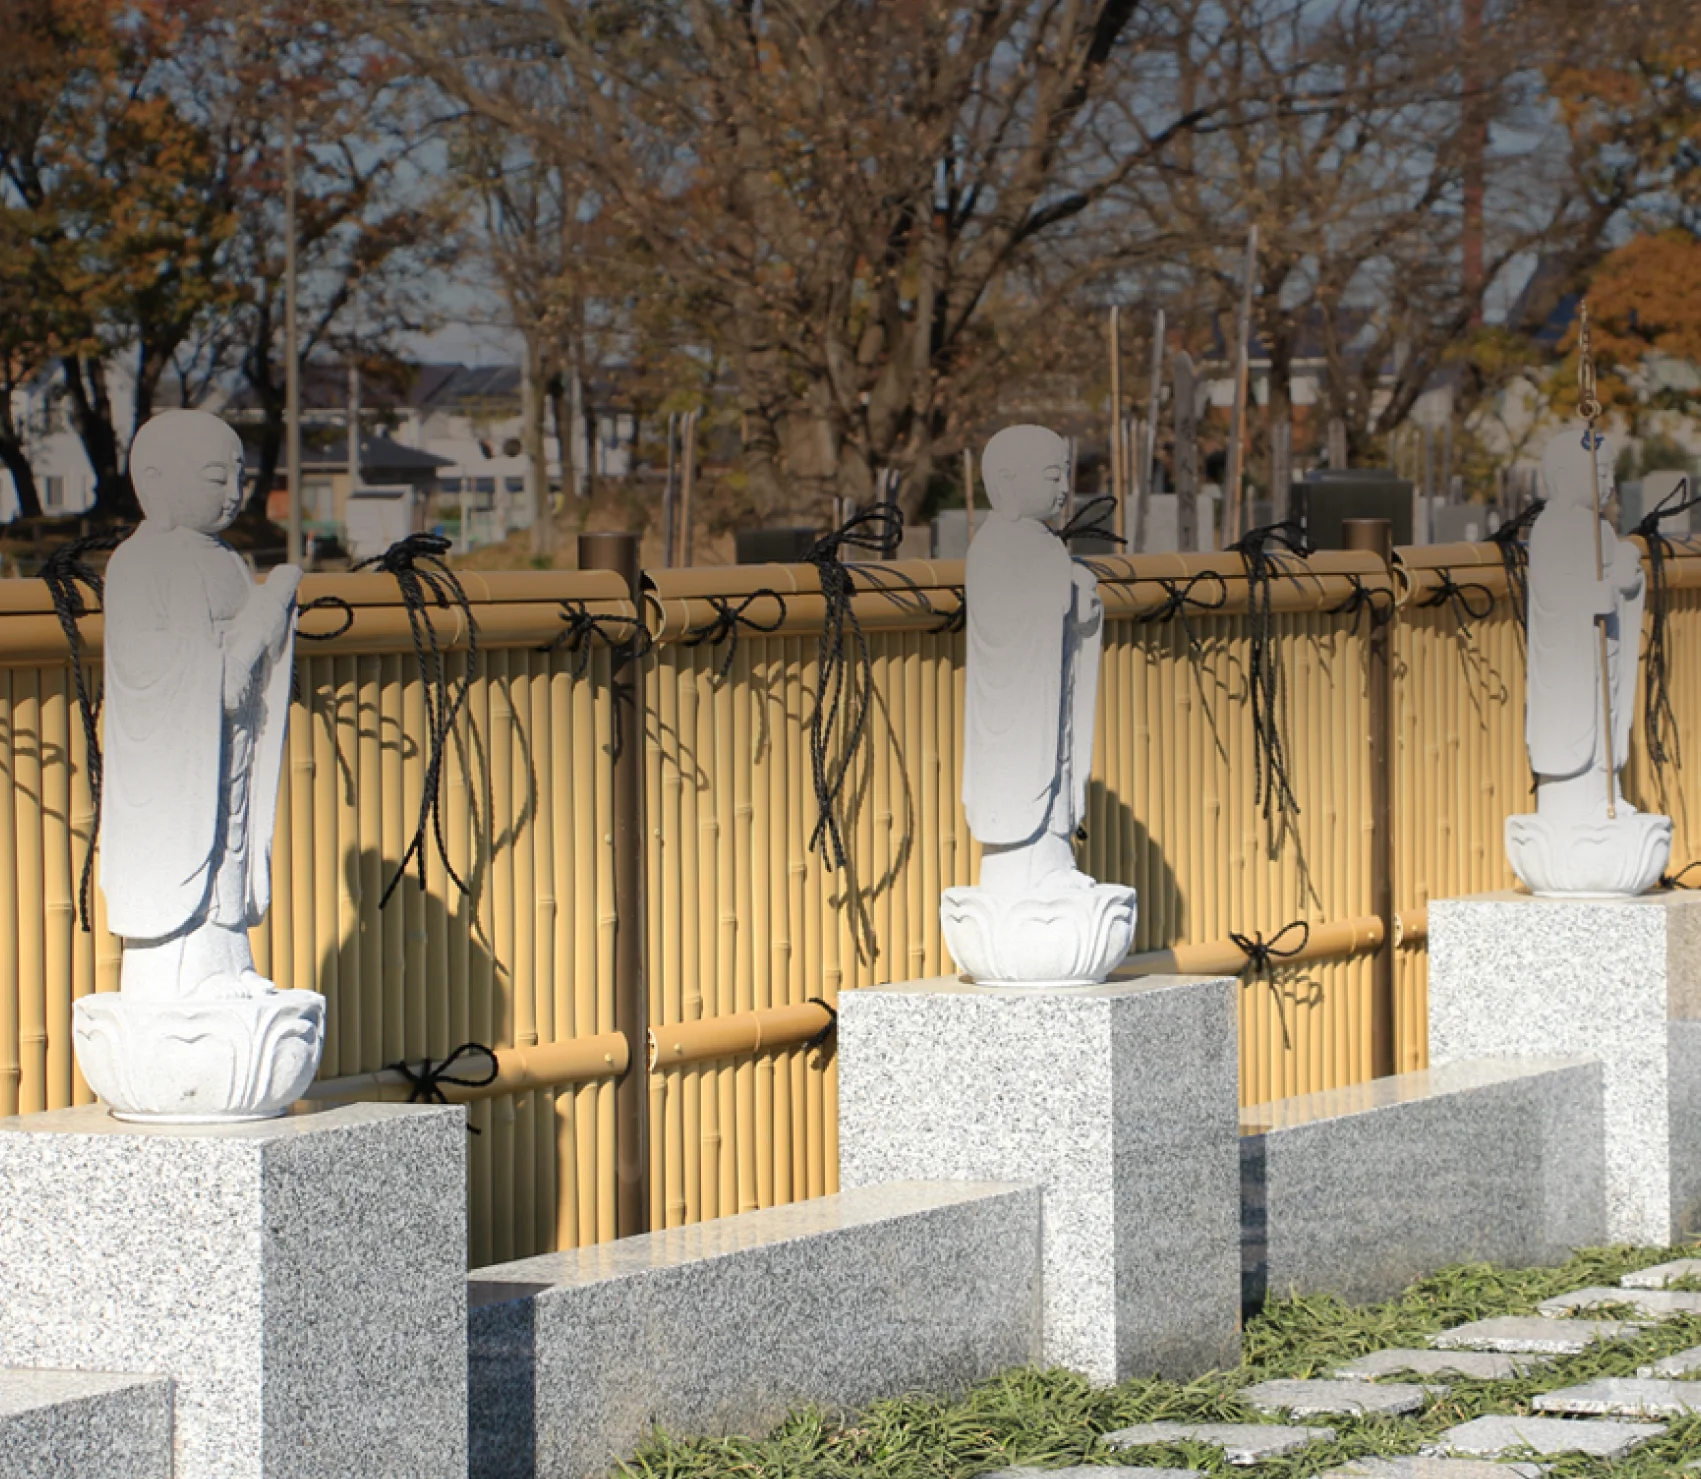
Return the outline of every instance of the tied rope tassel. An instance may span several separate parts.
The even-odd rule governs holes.
[[[406,872],[410,860],[416,861],[421,889],[425,887],[426,836],[429,828],[445,871],[463,895],[470,890],[451,864],[442,825],[440,798],[445,756],[455,721],[465,705],[478,663],[477,626],[465,589],[442,559],[451,549],[451,541],[436,535],[414,534],[392,544],[384,553],[354,565],[353,570],[378,569],[391,574],[396,580],[409,621],[416,662],[425,697],[428,756],[417,828],[379,902],[380,909],[388,903]],[[444,610],[459,610],[469,637],[466,672],[457,685],[449,683],[442,649],[427,613],[430,603]]]
[[[1113,514],[1117,502],[1113,495],[1098,495],[1086,501],[1073,517],[1062,526],[1052,531],[1066,546],[1076,537],[1087,536],[1102,539],[1119,546],[1127,543],[1122,537],[1114,533],[1105,521]]]
[[[717,666],[716,681],[723,684],[730,673],[735,657],[741,628],[760,634],[770,634],[778,631],[785,622],[788,612],[783,596],[769,588],[762,588],[746,596],[736,604],[726,597],[711,594],[707,598],[716,614],[709,623],[685,632],[682,645],[694,647],[706,644],[712,647],[726,642],[726,650]],[[770,622],[764,622],[746,614],[752,605],[763,600],[771,600],[778,608],[778,615]]]
[[[443,1059],[434,1063],[429,1058],[422,1060],[417,1071],[403,1061],[385,1065],[387,1069],[399,1072],[407,1079],[410,1087],[408,1103],[448,1104],[448,1100],[443,1090],[444,1085],[472,1088],[483,1088],[494,1082],[499,1072],[499,1065],[494,1051],[488,1046],[475,1042],[468,1042],[459,1046]],[[481,1054],[488,1060],[488,1071],[478,1077],[457,1077],[448,1072],[464,1057]],[[482,1133],[469,1123],[468,1128],[472,1134]]]
[[[838,529],[815,543],[804,558],[816,568],[825,605],[819,648],[817,700],[810,721],[810,754],[818,818],[809,843],[810,852],[821,850],[828,869],[843,869],[846,859],[838,811],[844,788],[868,721],[873,675],[872,660],[866,637],[854,609],[855,582],[841,555],[847,547],[881,553],[893,547],[902,530],[902,514],[888,504],[880,504],[852,516]],[[847,640],[855,645],[854,663],[847,651]]]
[[[593,639],[599,636],[610,649],[631,645],[635,656],[647,655],[651,640],[647,626],[637,618],[591,613],[585,600],[572,599],[559,601],[564,628],[554,639],[535,650],[541,653],[551,653],[564,648],[573,655],[572,676],[582,680],[589,670]],[[614,628],[623,628],[623,635],[617,637],[611,634]]]
[[[1524,634],[1527,622],[1528,586],[1527,582],[1528,554],[1526,543],[1532,526],[1545,507],[1545,500],[1534,499],[1516,518],[1502,525],[1488,537],[1497,546],[1507,579],[1509,592],[1521,638]]]
[[[1272,958],[1291,958],[1301,953],[1309,943],[1309,922],[1295,919],[1266,941],[1260,931],[1254,931],[1251,936],[1230,932],[1229,940],[1247,956],[1247,965],[1244,969],[1252,980],[1263,979],[1270,985],[1275,1000],[1285,1048],[1291,1049],[1292,1043],[1281,994],[1275,989],[1271,971]],[[1290,948],[1283,948],[1281,942],[1294,930],[1300,931],[1300,941]]]
[[[1461,632],[1467,631],[1472,623],[1487,618],[1493,611],[1494,597],[1488,587],[1476,582],[1459,583],[1455,581],[1450,570],[1443,568],[1438,571],[1440,584],[1428,597],[1417,604],[1424,608],[1436,608],[1451,604]]]
[[[1247,576],[1250,637],[1248,680],[1254,723],[1255,801],[1261,805],[1267,826],[1273,822],[1273,811],[1300,813],[1288,779],[1280,723],[1281,672],[1273,633],[1272,582],[1281,569],[1269,546],[1276,545],[1303,559],[1314,550],[1299,524],[1286,521],[1253,529],[1228,549],[1241,555]]]
[[[1667,637],[1669,598],[1664,562],[1676,552],[1672,542],[1660,528],[1662,522],[1701,504],[1701,495],[1691,496],[1686,476],[1631,531],[1645,540],[1649,558],[1648,603],[1651,618],[1647,654],[1647,673],[1644,692],[1644,736],[1649,758],[1658,770],[1669,762],[1680,763],[1678,731],[1670,697]]]
[[[69,653],[67,660],[85,740],[91,808],[91,829],[79,878],[78,917],[81,930],[90,934],[92,871],[101,814],[103,767],[97,725],[103,694],[89,690],[82,663],[82,638],[76,622],[99,608],[91,608],[84,599],[79,584],[92,592],[98,604],[104,600],[103,576],[84,558],[89,554],[112,551],[134,531],[128,524],[81,538],[54,551],[45,559],[39,574],[48,587],[56,617],[66,637]]]

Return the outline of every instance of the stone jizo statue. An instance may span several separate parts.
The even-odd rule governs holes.
[[[1076,563],[1046,521],[1061,512],[1067,493],[1068,449],[1063,439],[1041,426],[1016,426],[997,433],[985,448],[981,470],[992,510],[971,543],[966,569],[967,657],[963,797],[969,827],[984,849],[978,887],[946,890],[942,905],[942,923],[952,956],[974,979],[985,984],[1078,987],[1101,982],[1127,953],[1136,919],[1133,889],[1097,883],[1075,866],[1073,839],[1086,814],[1104,614],[1092,571]]]
[[[1621,773],[1629,753],[1644,600],[1644,577],[1635,545],[1617,538],[1596,512],[1612,496],[1613,449],[1598,429],[1566,427],[1553,436],[1543,454],[1547,506],[1532,528],[1529,546],[1526,740],[1537,785],[1536,813],[1507,818],[1506,837],[1510,866],[1532,892],[1547,896],[1620,897],[1643,893],[1658,882],[1669,856],[1672,825],[1667,817],[1637,812],[1622,796]],[[1603,579],[1596,575],[1598,529]]]
[[[262,921],[270,903],[270,852],[289,703],[297,567],[282,565],[257,585],[242,558],[217,538],[241,508],[243,463],[240,439],[221,420],[205,412],[171,411],[146,422],[134,439],[129,465],[145,521],[112,557],[105,581],[104,778],[99,854],[109,927],[124,938],[120,993],[79,1000],[74,1028],[78,1060],[91,1087],[123,1117],[190,1121],[256,1118],[282,1113],[312,1079],[323,1042],[324,999],[314,992],[278,990],[256,972],[247,931]]]

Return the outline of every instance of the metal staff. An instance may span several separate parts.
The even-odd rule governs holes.
[[[1585,422],[1585,437],[1590,451],[1596,581],[1604,583],[1605,575],[1601,517],[1598,453],[1601,438],[1595,426],[1602,410],[1597,394],[1596,377],[1591,351],[1588,308],[1585,300],[1581,306],[1579,338],[1578,397],[1577,413]],[[1611,681],[1606,615],[1597,615],[1598,644],[1604,726],[1604,752],[1606,763],[1607,811],[1609,819],[1616,819],[1616,798]]]

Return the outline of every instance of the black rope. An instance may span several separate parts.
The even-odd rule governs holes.
[[[78,585],[89,588],[98,603],[104,600],[103,576],[84,558],[89,554],[112,551],[134,531],[127,524],[81,538],[56,550],[45,559],[38,575],[48,586],[53,607],[69,647],[67,662],[73,683],[85,741],[92,815],[89,839],[80,874],[78,896],[78,920],[83,933],[92,932],[90,903],[94,854],[98,835],[102,800],[103,760],[97,725],[103,694],[98,690],[91,695],[83,669],[81,634],[76,622],[96,610],[88,605]]]
[[[1084,536],[1101,539],[1119,546],[1124,545],[1126,541],[1103,522],[1113,514],[1116,504],[1115,496],[1100,495],[1087,500],[1064,525],[1052,531],[1066,545],[1075,538]]]
[[[820,1005],[828,1014],[829,1021],[815,1034],[801,1044],[804,1050],[811,1050],[823,1044],[828,1037],[836,1030],[838,1014],[835,1007],[822,998],[816,997],[806,999],[806,1004]]]
[[[592,641],[599,636],[609,648],[632,647],[636,656],[646,655],[652,640],[646,623],[635,617],[591,613],[585,601],[578,599],[559,600],[564,628],[554,639],[535,650],[541,653],[552,653],[564,648],[575,656],[571,674],[581,680],[588,671],[592,653]],[[616,628],[623,629],[623,635],[616,637],[613,633]]]
[[[477,626],[466,591],[442,558],[451,548],[450,540],[430,534],[413,534],[391,545],[384,553],[354,565],[353,570],[379,569],[395,577],[408,617],[418,672],[425,693],[427,762],[417,828],[378,905],[385,907],[406,872],[410,859],[416,860],[421,889],[425,887],[426,834],[429,827],[447,875],[464,895],[471,891],[450,862],[442,825],[440,797],[445,757],[455,722],[465,704],[478,666]],[[466,672],[457,685],[449,683],[443,652],[426,610],[432,603],[442,610],[458,609],[466,625],[469,643]]]
[[[1526,543],[1531,528],[1545,507],[1545,500],[1535,499],[1514,519],[1503,524],[1488,537],[1497,546],[1506,575],[1515,615],[1521,634],[1526,627],[1528,590],[1527,581],[1528,553]]]
[[[448,1100],[443,1090],[444,1085],[474,1088],[486,1087],[495,1081],[499,1072],[499,1064],[494,1051],[488,1046],[475,1042],[468,1042],[459,1046],[443,1059],[434,1063],[429,1058],[422,1060],[417,1071],[403,1061],[385,1065],[387,1069],[401,1073],[408,1081],[410,1088],[408,1103],[448,1104]],[[448,1072],[461,1058],[471,1054],[483,1054],[488,1061],[488,1071],[479,1077],[457,1077]],[[474,1135],[481,1132],[469,1123],[468,1128]]]
[[[847,547],[882,553],[901,535],[902,515],[895,508],[882,503],[852,516],[838,529],[815,543],[804,558],[816,568],[826,609],[819,641],[818,693],[810,724],[810,752],[818,818],[809,843],[809,851],[821,850],[828,869],[842,869],[847,858],[837,809],[867,723],[873,679],[872,656],[854,608],[855,582],[841,555]],[[855,644],[854,663],[847,651],[847,639]]]
[[[308,602],[298,605],[296,613],[297,623],[296,635],[299,639],[309,641],[330,641],[342,636],[352,629],[355,622],[354,609],[348,601],[336,595],[322,595]],[[311,610],[334,609],[339,611],[343,618],[342,624],[334,631],[325,633],[314,633],[301,630],[299,625],[300,617]]]
[[[1291,1048],[1291,1039],[1280,992],[1274,989],[1271,967],[1272,959],[1292,958],[1302,952],[1309,943],[1309,922],[1296,920],[1286,925],[1267,941],[1258,930],[1249,935],[1231,932],[1229,940],[1247,956],[1247,966],[1242,969],[1253,980],[1262,979],[1271,985],[1285,1047]],[[1299,943],[1289,948],[1283,948],[1281,942],[1294,930],[1300,930]]]
[[[1687,884],[1682,881],[1687,874],[1701,866],[1701,861],[1689,863],[1675,873],[1663,873],[1656,886],[1657,888],[1690,890],[1701,886],[1696,884]]]
[[[928,630],[932,633],[940,635],[952,635],[966,630],[967,612],[966,600],[959,591],[956,606],[948,612],[942,613],[939,622]]]
[[[1165,600],[1157,606],[1134,617],[1137,623],[1166,623],[1178,619],[1190,650],[1197,656],[1202,652],[1202,645],[1188,618],[1188,609],[1203,613],[1220,610],[1227,602],[1227,584],[1218,573],[1206,571],[1196,574],[1183,581],[1162,577],[1157,577],[1157,584],[1165,591]],[[1207,582],[1215,584],[1215,597],[1194,595],[1195,588]]]
[[[1689,480],[1685,476],[1635,527],[1633,533],[1644,537],[1649,557],[1648,606],[1651,616],[1647,656],[1647,673],[1644,691],[1644,736],[1649,758],[1658,771],[1668,762],[1681,764],[1679,737],[1670,697],[1667,634],[1669,599],[1664,562],[1676,552],[1673,544],[1660,528],[1662,521],[1685,512],[1701,502],[1701,495],[1689,495]]]
[[[1358,574],[1348,573],[1347,578],[1352,588],[1350,593],[1343,601],[1328,609],[1326,614],[1352,616],[1355,626],[1359,625],[1362,617],[1368,614],[1373,628],[1384,625],[1392,619],[1396,606],[1393,590],[1368,586]]]
[[[723,683],[730,673],[735,656],[741,628],[760,634],[770,634],[779,630],[788,615],[784,597],[769,588],[762,588],[746,596],[735,605],[727,596],[711,595],[706,598],[716,613],[714,619],[702,626],[688,630],[682,638],[682,645],[694,647],[705,644],[715,646],[725,642],[727,648],[716,670],[716,680]],[[765,599],[773,601],[778,606],[778,614],[772,622],[764,622],[746,614],[752,605]]]
[[[1425,599],[1417,603],[1422,608],[1435,608],[1451,605],[1461,630],[1467,630],[1473,622],[1485,619],[1493,612],[1494,594],[1487,586],[1477,582],[1460,583],[1455,581],[1450,570],[1443,568],[1437,572],[1440,583]]]
[[[1286,521],[1253,529],[1228,549],[1241,555],[1247,577],[1250,646],[1248,676],[1255,740],[1255,802],[1261,804],[1266,824],[1272,823],[1274,809],[1300,813],[1288,779],[1280,722],[1281,672],[1273,628],[1272,585],[1275,575],[1282,573],[1270,546],[1276,545],[1303,559],[1314,551],[1301,525]]]

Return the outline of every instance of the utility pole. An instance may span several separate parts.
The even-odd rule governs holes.
[[[284,163],[285,263],[286,462],[288,486],[288,562],[300,566],[304,556],[300,423],[300,403],[298,325],[297,201],[295,151],[295,102],[293,92],[286,93]]]

